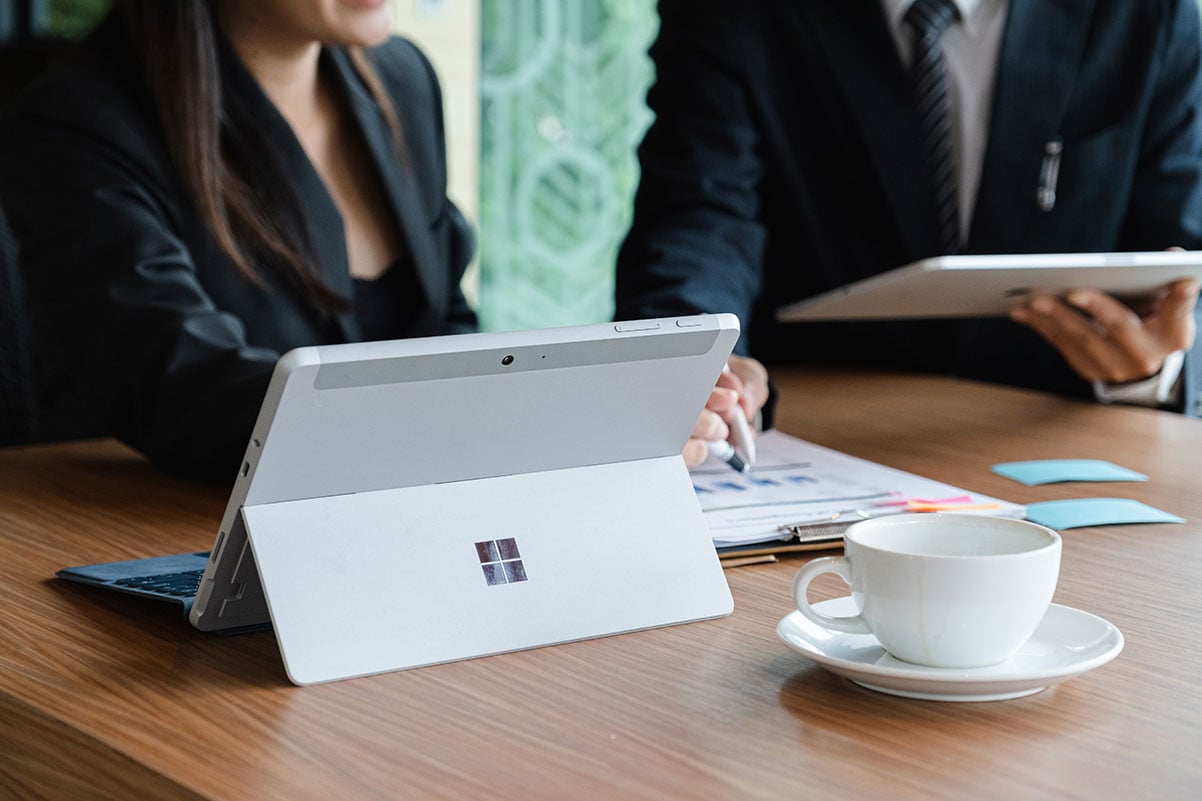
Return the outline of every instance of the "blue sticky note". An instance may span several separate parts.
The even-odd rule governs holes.
[[[1077,481],[1148,481],[1147,476],[1103,460],[1085,459],[1049,459],[1006,463],[995,465],[990,469],[996,473],[1029,486],[1058,482]]]
[[[1026,506],[1027,519],[1053,529],[1060,530],[1071,528],[1120,524],[1162,523],[1185,523],[1184,519],[1134,500],[1117,498],[1087,498],[1049,501],[1030,504]]]

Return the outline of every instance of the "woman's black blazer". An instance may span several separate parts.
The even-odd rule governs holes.
[[[110,19],[66,62],[44,77],[7,109],[0,126],[0,198],[18,240],[34,334],[34,360],[42,433],[48,438],[116,435],[169,472],[232,482],[277,357],[293,347],[359,340],[361,335],[354,312],[322,317],[268,272],[261,287],[240,276],[195,212],[167,156],[163,139],[121,27]],[[471,331],[476,321],[458,286],[472,250],[471,231],[446,194],[445,146],[440,90],[431,65],[412,43],[396,38],[369,52],[401,119],[406,153],[401,157],[379,109],[343,51],[328,47],[321,66],[335,76],[377,167],[408,252],[405,264],[421,297],[408,300],[404,334],[418,336]],[[309,226],[311,246],[327,284],[349,299],[353,295],[340,214],[286,122],[228,47],[223,47],[222,87],[272,144],[262,161],[292,183]]]

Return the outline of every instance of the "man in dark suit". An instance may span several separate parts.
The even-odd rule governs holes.
[[[778,324],[773,313],[782,305],[930,256],[946,253],[1021,253],[1145,250],[1202,247],[1202,87],[1198,9],[1193,0],[959,0],[943,11],[935,1],[911,15],[911,0],[753,0],[660,0],[661,31],[652,51],[658,78],[648,97],[656,119],[639,151],[643,171],[632,228],[618,259],[618,318],[697,311],[738,313],[746,328],[737,352],[770,362],[835,361],[952,374],[1081,396],[1167,406],[1197,415],[1202,407],[1202,369],[1194,355],[1198,286],[1181,281],[1137,313],[1105,294],[1088,290],[1033,301],[1007,319]],[[933,57],[943,63],[949,171],[942,184],[932,154],[926,95],[913,90],[923,45],[914,17],[945,14],[948,20]],[[749,412],[767,393],[756,360],[743,358],[731,365],[748,378]],[[1049,159],[1059,168],[1054,186],[1047,186]]]

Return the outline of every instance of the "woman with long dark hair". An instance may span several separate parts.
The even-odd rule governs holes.
[[[217,480],[232,479],[277,357],[295,346],[471,331],[476,321],[458,286],[473,245],[468,227],[448,197],[440,90],[428,60],[408,41],[392,37],[388,0],[119,0],[113,13],[74,54],[10,106],[0,126],[0,197],[21,247],[21,263],[32,312],[41,433],[50,438],[115,434],[170,472]]]

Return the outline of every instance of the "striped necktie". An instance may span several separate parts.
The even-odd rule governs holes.
[[[960,12],[951,0],[915,0],[905,14],[904,22],[910,26],[913,39],[910,73],[923,131],[924,159],[931,185],[938,228],[945,254],[956,253],[960,248],[958,196],[951,143],[946,70],[940,43],[944,31]]]

